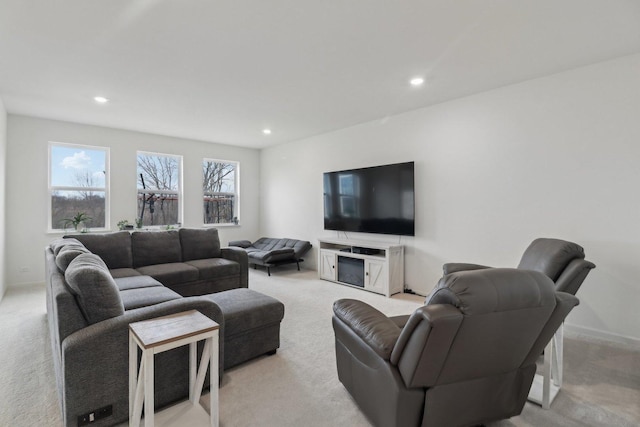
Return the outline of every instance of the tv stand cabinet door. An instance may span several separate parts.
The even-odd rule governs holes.
[[[366,259],[364,267],[365,269],[365,289],[383,295],[389,296],[388,283],[388,278],[386,272],[386,265],[385,261],[382,261]]]
[[[326,250],[320,250],[320,269],[319,274],[321,279],[332,281],[336,281],[337,276],[336,273],[336,256],[335,252]]]

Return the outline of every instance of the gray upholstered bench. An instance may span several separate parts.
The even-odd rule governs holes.
[[[224,370],[264,354],[274,354],[280,345],[279,335],[280,323],[284,316],[284,304],[274,298],[246,288],[239,288],[213,294],[206,296],[219,306],[224,318]]]

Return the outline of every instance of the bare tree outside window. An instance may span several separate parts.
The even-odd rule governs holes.
[[[142,220],[142,226],[174,225],[180,223],[180,172],[181,160],[179,156],[145,153],[138,153],[137,160],[137,183],[138,195],[137,199],[138,213],[137,218]]]
[[[50,199],[50,230],[63,230],[69,224],[66,220],[82,213],[89,218],[83,226],[90,228],[107,228],[107,212],[108,184],[107,174],[108,156],[108,149],[100,147],[74,145],[70,144],[50,143],[49,155],[50,159],[49,191]]]
[[[205,224],[225,224],[238,223],[238,188],[237,184],[238,180],[238,163],[234,162],[204,159],[203,164],[203,212]]]

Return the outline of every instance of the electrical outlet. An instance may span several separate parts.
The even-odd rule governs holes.
[[[78,416],[77,425],[80,427],[91,424],[96,421],[107,417],[112,415],[113,411],[112,404],[107,406],[103,407],[91,412]]]

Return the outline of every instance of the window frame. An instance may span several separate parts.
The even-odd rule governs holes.
[[[206,195],[204,189],[204,163],[209,162],[230,164],[234,165],[234,193],[220,193],[223,194],[233,194],[234,198],[234,208],[233,217],[237,219],[237,222],[213,223],[206,223],[204,219],[205,217],[205,212],[204,203],[202,203],[202,209],[201,213],[204,227],[221,227],[236,226],[240,225],[241,212],[240,199],[240,162],[233,160],[227,160],[211,158],[203,158],[201,164],[201,202],[203,202]]]
[[[110,230],[110,148],[101,146],[71,143],[66,143],[54,141],[48,141],[48,164],[47,162],[48,179],[47,228],[47,233],[68,233],[68,228],[54,228],[52,221],[52,199],[54,191],[94,191],[105,192],[105,223],[104,227],[88,227],[92,230],[97,231],[106,231]],[[77,149],[83,149],[97,151],[104,151],[105,157],[105,187],[60,186],[56,186],[52,185],[52,175],[53,171],[52,164],[52,152],[54,147],[63,147]]]
[[[177,194],[178,200],[178,209],[177,222],[173,224],[142,225],[142,228],[151,230],[158,229],[164,229],[170,226],[176,226],[180,227],[183,222],[184,214],[183,209],[184,205],[183,176],[183,156],[179,154],[164,153],[141,150],[137,150],[136,153],[135,172],[136,170],[135,180],[136,194],[135,198],[136,202],[135,207],[135,219],[138,219],[138,197],[140,190],[138,187],[138,179],[139,175],[138,166],[138,157],[141,155],[176,158],[178,161],[178,171],[177,175],[178,181],[177,190],[167,190],[153,189],[153,192],[157,194]]]

